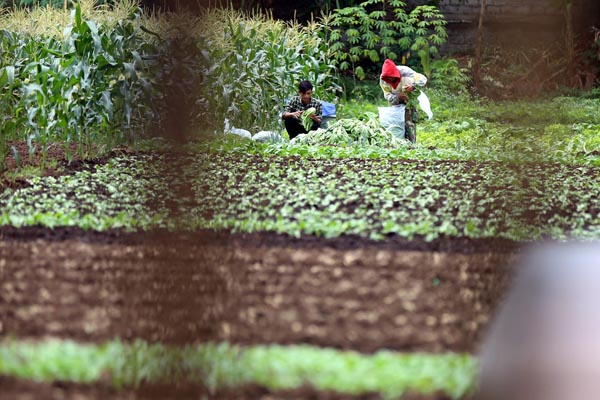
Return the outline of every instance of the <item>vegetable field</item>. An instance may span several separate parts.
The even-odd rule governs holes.
[[[149,14],[123,1],[110,10],[83,4],[71,11],[33,9],[28,16],[37,18],[36,31],[17,10],[0,20],[3,43],[11,43],[0,59],[2,115],[0,202],[0,383],[2,398],[165,399],[474,399],[481,342],[513,277],[513,267],[523,248],[538,241],[596,240],[600,235],[600,117],[597,100],[566,96],[522,102],[495,102],[433,83],[428,90],[435,118],[418,122],[416,145],[395,137],[380,125],[376,111],[382,100],[338,99],[338,117],[327,128],[287,141],[278,113],[300,79],[312,79],[317,98],[334,100],[339,87],[327,41],[333,27],[321,22],[303,26],[216,9],[201,17]],[[224,132],[225,120],[254,134],[269,128],[279,140],[265,143]],[[179,18],[194,46],[168,28]],[[233,68],[245,79],[231,79]],[[169,102],[187,94],[185,103]]]

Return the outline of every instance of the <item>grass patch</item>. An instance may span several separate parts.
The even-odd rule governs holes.
[[[434,114],[433,120],[427,120],[422,112],[418,126],[416,151],[394,154],[383,148],[379,153],[385,157],[413,157],[419,159],[435,158],[441,154],[449,159],[514,162],[556,162],[581,165],[600,165],[600,117],[597,100],[580,97],[563,96],[529,101],[494,101],[470,97],[466,94],[454,94],[446,90],[428,89],[428,93]],[[360,118],[366,112],[377,112],[377,106],[386,105],[381,99],[359,99],[350,100],[339,107],[342,118]],[[377,82],[370,82],[373,87],[377,86]]]
[[[319,390],[353,394],[377,392],[388,398],[397,398],[407,391],[426,394],[441,390],[456,399],[473,390],[477,366],[476,359],[469,355],[449,353],[443,354],[410,353],[404,354],[383,350],[371,355],[303,345],[291,346],[262,345],[245,347],[232,346],[226,343],[183,347],[173,347],[139,341],[129,344],[113,341],[98,345],[80,344],[66,340],[53,340],[37,343],[9,340],[0,343],[0,375],[50,382],[56,380],[89,383],[95,382],[108,375],[115,386],[136,385],[143,383],[162,383],[189,382],[203,384],[213,389],[252,383],[264,386],[272,390],[293,389],[308,384]]]

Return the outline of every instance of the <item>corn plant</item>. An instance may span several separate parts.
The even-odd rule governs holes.
[[[19,106],[20,100],[19,83],[19,79],[16,73],[17,69],[15,65],[8,65],[5,61],[3,52],[0,56],[0,154],[0,171],[4,170],[5,162],[5,157],[8,150],[7,144],[7,140],[14,137],[18,128],[18,120],[23,111]],[[0,47],[6,52],[16,51],[18,47],[18,39],[9,32],[2,30],[0,33]]]
[[[327,100],[332,100],[335,94],[334,69],[327,57],[327,45],[315,31],[297,26],[288,26],[282,29],[280,23],[272,21],[265,17],[256,17],[252,19],[241,19],[231,14],[220,24],[212,24],[213,31],[205,35],[202,54],[203,76],[203,95],[201,100],[220,125],[226,118],[236,126],[251,130],[276,129],[279,125],[279,113],[282,109],[286,99],[296,93],[298,82],[305,79],[311,80],[315,86],[316,97]],[[221,29],[218,35],[214,29]]]
[[[200,98],[200,86],[204,75],[198,72],[210,66],[202,65],[203,58],[201,50],[203,46],[193,37],[187,35],[183,32],[179,32],[165,39],[159,47],[160,52],[158,65],[159,67],[155,73],[156,81],[160,83],[159,88],[154,94],[153,104],[156,109],[156,115],[158,119],[158,131],[161,135],[182,143],[190,134],[192,129],[202,129],[206,122],[207,112],[207,106]],[[208,120],[215,118],[210,116]]]
[[[71,3],[67,0],[2,0],[0,2],[0,6],[7,6],[30,7],[34,7],[38,6],[43,7],[65,8]],[[97,4],[107,4],[113,2],[110,0],[96,0]]]
[[[93,20],[102,25],[111,28],[120,21],[126,20],[132,13],[136,13],[139,7],[138,0],[117,0],[109,6],[96,0],[80,0],[74,1],[68,0],[66,8],[62,7],[58,8],[45,6],[40,6],[39,2],[27,7],[13,7],[0,14],[0,29],[18,32],[34,37],[47,36],[62,38],[63,30],[72,22],[71,11],[78,6],[86,19]],[[157,21],[156,15],[144,15],[144,23],[155,25]]]
[[[99,151],[105,151],[120,143],[133,142],[135,133],[152,121],[152,108],[153,64],[157,49],[142,33],[139,13],[133,13],[128,19],[118,21],[111,26],[106,26],[84,17],[81,7],[77,6],[72,12],[71,23],[65,27],[62,36],[32,36],[19,32],[1,31],[0,39],[3,51],[0,63],[0,88],[2,119],[0,123],[3,134],[0,145],[3,158],[6,151],[6,139],[28,140],[30,155],[39,145],[44,156],[50,142],[59,141],[67,145],[72,142],[79,143],[80,152],[88,152],[94,147]]]

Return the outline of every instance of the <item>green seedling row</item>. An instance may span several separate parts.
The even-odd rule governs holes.
[[[204,385],[213,390],[253,383],[274,390],[292,389],[308,385],[320,390],[357,395],[363,393],[379,392],[386,398],[397,398],[407,391],[425,394],[441,391],[457,399],[473,390],[477,367],[477,360],[470,355],[451,353],[444,354],[400,353],[384,350],[369,354],[303,345],[285,346],[274,345],[236,346],[225,343],[212,343],[193,346],[176,347],[139,341],[128,343],[113,341],[100,344],[82,344],[67,340],[55,340],[36,342],[6,340],[0,343],[0,375],[46,382],[56,381],[92,383],[108,378],[115,387],[135,387],[146,383],[195,383]]]
[[[441,236],[478,238],[501,237],[515,240],[556,239],[595,239],[600,232],[600,201],[596,195],[600,177],[599,168],[582,166],[574,167],[561,164],[529,164],[477,163],[465,161],[430,161],[350,158],[334,159],[246,155],[235,153],[193,153],[176,161],[150,155],[114,159],[106,165],[59,177],[34,177],[29,180],[30,186],[15,190],[7,189],[0,196],[0,224],[5,225],[75,226],[100,230],[111,228],[142,229],[162,228],[179,229],[213,228],[247,232],[272,231],[297,236],[304,234],[332,237],[351,234],[378,240],[394,234],[406,238],[420,237],[431,240]],[[180,188],[192,187],[192,195],[181,196]]]

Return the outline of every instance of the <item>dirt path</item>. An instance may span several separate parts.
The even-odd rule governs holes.
[[[178,387],[159,385],[144,385],[136,389],[124,388],[119,390],[105,383],[90,385],[59,382],[48,384],[0,377],[0,399],[21,400],[94,400],[98,399],[125,400],[143,399],[164,400],[208,399],[215,400],[336,400],[379,400],[383,398],[378,394],[350,395],[331,392],[318,391],[309,387],[304,387],[293,390],[284,390],[273,392],[255,385],[249,385],[233,389],[224,389],[215,393],[197,385],[183,385]],[[403,396],[403,400],[450,400],[450,396],[440,393],[430,395],[408,394]]]
[[[127,340],[139,338],[176,344],[220,340],[243,344],[266,343],[303,343],[369,352],[382,348],[409,351],[475,351],[483,330],[507,283],[510,252],[472,251],[467,254],[456,252],[394,250],[392,246],[363,244],[355,247],[340,240],[327,241],[275,238],[268,235],[180,235],[126,236],[68,231],[57,237],[5,234],[0,246],[0,336],[13,335],[21,339],[52,336],[89,341],[109,340],[117,336]]]

